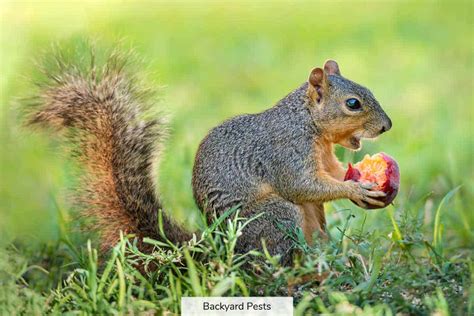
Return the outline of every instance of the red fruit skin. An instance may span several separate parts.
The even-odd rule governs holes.
[[[353,167],[351,163],[348,164],[348,169],[345,175],[344,181],[351,180],[358,182],[359,178],[360,178],[361,174],[359,170]]]
[[[385,171],[385,173],[387,180],[381,185],[379,190],[384,192],[388,195],[382,198],[376,198],[383,202],[385,207],[391,203],[395,198],[399,190],[400,177],[399,168],[397,162],[390,156],[382,152],[380,154],[387,163],[387,168]],[[344,181],[349,180],[359,182],[361,175],[360,171],[356,168],[350,164],[345,176]],[[366,209],[378,209],[383,207],[378,206],[366,203],[367,205]],[[352,202],[356,204],[353,200]]]
[[[387,180],[382,187],[382,191],[388,195],[382,199],[386,206],[390,204],[395,198],[398,193],[399,189],[400,179],[400,174],[398,165],[396,161],[391,157],[384,153],[381,153],[382,156],[387,163],[387,168],[385,172]]]

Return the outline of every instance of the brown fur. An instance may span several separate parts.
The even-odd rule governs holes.
[[[374,199],[384,193],[368,190],[357,183],[343,180],[344,170],[334,154],[334,143],[358,150],[360,138],[377,136],[391,127],[391,122],[369,90],[343,77],[336,62],[328,61],[323,68],[314,68],[307,82],[292,92],[271,108],[260,113],[235,117],[214,128],[202,141],[196,154],[192,183],[194,197],[200,209],[209,215],[215,212],[219,215],[238,204],[242,207],[242,216],[249,217],[260,215],[246,226],[237,242],[236,251],[242,253],[261,247],[261,239],[266,240],[267,249],[273,255],[280,254],[284,265],[291,262],[293,243],[287,233],[301,227],[307,241],[311,244],[314,231],[319,231],[324,236],[326,222],[322,203],[348,197],[363,206],[365,202],[375,204],[381,202]],[[97,218],[97,227],[102,233],[102,250],[109,249],[118,239],[119,231],[136,234],[139,238],[139,244],[146,252],[151,248],[141,243],[143,237],[166,239],[178,243],[188,240],[192,236],[163,212],[163,232],[158,231],[158,211],[162,209],[161,201],[156,193],[154,171],[165,130],[160,120],[149,119],[150,100],[148,90],[125,70],[124,64],[114,54],[101,70],[93,64],[84,72],[62,60],[58,62],[59,70],[46,72],[49,79],[37,96],[30,123],[54,127],[74,147],[73,155],[84,168],[76,200],[86,215]],[[359,111],[352,111],[345,106],[347,98],[358,98],[363,106]]]
[[[313,236],[315,232],[318,232],[320,236],[326,236],[326,222],[324,210],[324,205],[319,203],[304,203],[298,206],[303,215],[302,229],[306,240],[310,246],[313,242]]]
[[[270,195],[275,194],[275,193],[271,185],[267,183],[262,183],[258,186],[257,191],[257,192],[255,195],[254,200],[258,202],[258,201],[263,200],[269,197]]]
[[[124,67],[126,60],[112,54],[109,60],[99,72],[93,63],[83,72],[78,71],[76,65],[69,65],[62,59],[56,63],[61,66],[55,71],[47,71],[46,75],[50,79],[43,86],[38,95],[29,119],[29,124],[48,126],[56,130],[73,148],[73,155],[83,168],[83,174],[80,180],[80,186],[76,188],[75,201],[85,215],[96,219],[95,228],[101,232],[101,249],[105,251],[114,245],[118,240],[120,232],[137,234],[142,249],[147,247],[141,243],[143,237],[162,239],[158,226],[158,211],[163,208],[155,190],[155,180],[152,176],[158,158],[159,140],[165,135],[165,130],[160,121],[146,118],[150,108],[149,93]],[[170,241],[179,242],[186,240],[192,236],[163,213],[163,232]]]
[[[375,137],[390,128],[391,122],[369,90],[341,76],[339,68],[334,61],[328,61],[324,67],[312,69],[307,82],[289,94],[272,107],[260,113],[234,117],[211,130],[201,143],[197,152],[193,172],[193,194],[198,205],[204,212],[221,214],[232,206],[241,205],[243,209],[242,215],[248,217],[263,215],[247,225],[237,243],[237,251],[243,253],[256,248],[261,248],[261,239],[265,239],[270,254],[280,254],[284,263],[290,263],[292,243],[285,232],[301,228],[307,241],[311,243],[314,230],[324,235],[325,226],[324,203],[337,199],[348,198],[364,206],[364,202],[381,203],[373,198],[385,193],[371,191],[354,182],[343,181],[344,170],[334,154],[334,143],[358,150],[361,137]],[[345,106],[347,99],[355,97],[360,101],[361,109],[355,112]]]

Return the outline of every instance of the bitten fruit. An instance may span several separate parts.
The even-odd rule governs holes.
[[[349,164],[349,167],[345,175],[344,181],[351,180],[358,182],[375,185],[370,189],[387,193],[386,197],[376,198],[381,201],[384,202],[385,206],[389,205],[395,198],[399,190],[400,176],[398,165],[394,159],[383,152],[375,154],[372,156],[367,155],[359,162],[354,165]],[[367,209],[373,209],[380,208],[382,207],[368,204]]]

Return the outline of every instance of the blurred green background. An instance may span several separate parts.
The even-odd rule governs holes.
[[[0,240],[4,243],[19,238],[33,244],[57,239],[59,235],[60,210],[66,215],[71,213],[66,190],[74,181],[74,168],[61,153],[57,144],[44,135],[27,131],[21,126],[17,98],[28,96],[32,88],[31,79],[36,59],[48,53],[53,43],[70,45],[88,38],[107,48],[120,41],[127,47],[133,47],[145,62],[147,78],[160,88],[162,98],[157,104],[168,116],[171,131],[161,165],[159,184],[166,208],[193,227],[198,218],[190,187],[193,159],[197,146],[208,130],[225,119],[238,114],[259,112],[269,107],[307,79],[310,70],[330,58],[338,61],[343,75],[370,88],[394,122],[393,129],[375,142],[366,142],[361,152],[352,153],[339,149],[337,154],[345,161],[358,160],[366,153],[387,152],[398,160],[402,176],[401,192],[395,202],[397,213],[412,212],[423,218],[426,233],[430,232],[438,202],[448,191],[460,185],[461,189],[442,212],[446,242],[453,250],[472,247],[474,219],[473,102],[473,2],[374,2],[237,2],[224,4],[220,2],[181,2],[177,3],[105,1],[48,1],[40,4],[33,2],[3,2],[1,10],[0,184]],[[390,226],[390,219],[383,210],[369,212],[367,220],[373,229]],[[336,210],[351,207],[360,219],[365,212],[344,200],[330,206],[330,225],[343,215]]]

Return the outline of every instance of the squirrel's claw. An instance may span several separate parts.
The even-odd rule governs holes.
[[[359,185],[363,188],[369,190],[375,187],[377,185],[374,183],[364,183],[360,182]]]
[[[371,198],[367,197],[366,198],[365,196],[364,201],[372,205],[383,207],[385,206],[385,203],[376,199]]]
[[[367,208],[369,206],[361,200],[354,200],[359,207],[363,208]]]
[[[366,196],[375,197],[385,197],[387,194],[385,192],[381,191],[373,191],[367,190],[364,192]]]

